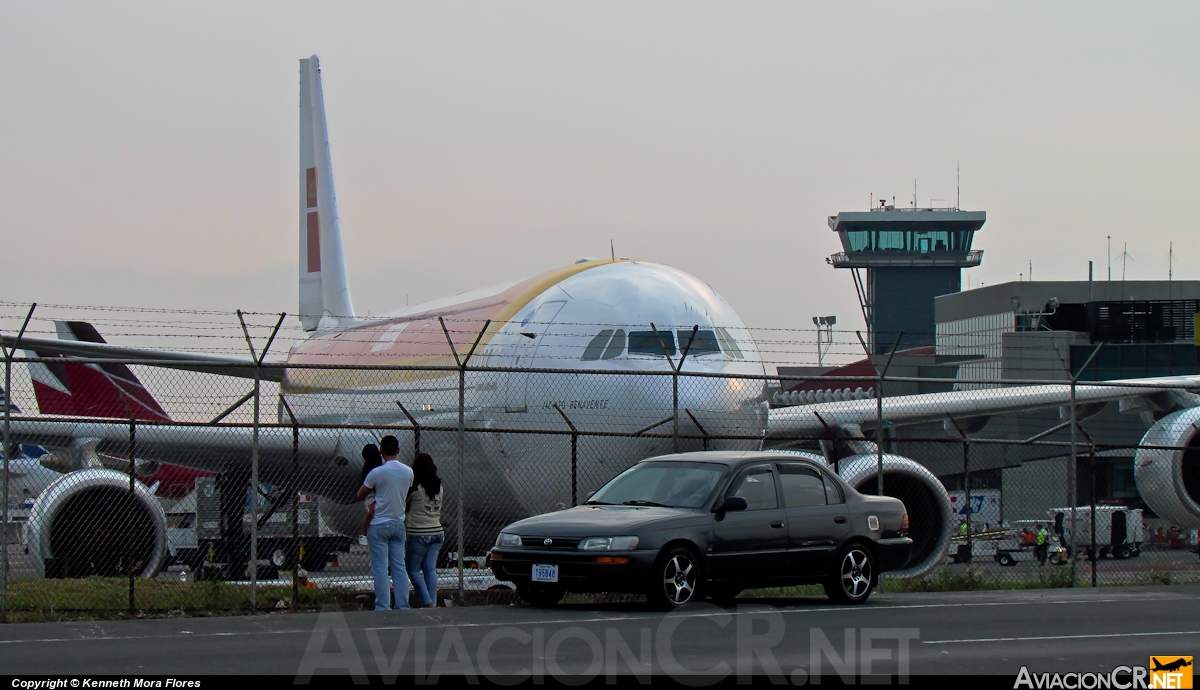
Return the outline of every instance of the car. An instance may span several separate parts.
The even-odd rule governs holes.
[[[731,600],[745,589],[820,583],[831,600],[849,604],[865,603],[878,582],[879,573],[905,567],[912,551],[905,505],[893,497],[861,495],[823,464],[803,457],[771,452],[708,451],[645,458],[606,483],[582,505],[517,521],[502,529],[487,559],[495,578],[514,584],[521,599],[535,606],[553,606],[568,592],[609,592],[646,594],[651,603],[667,611],[708,597],[720,602]]]

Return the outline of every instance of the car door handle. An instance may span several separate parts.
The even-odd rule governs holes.
[[[772,522],[770,526],[773,528],[783,528],[785,525],[785,523],[781,521],[774,521],[776,522]]]
[[[833,519],[835,523],[843,524],[847,522],[847,518],[844,516],[837,516]]]

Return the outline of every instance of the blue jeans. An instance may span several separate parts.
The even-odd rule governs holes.
[[[408,576],[420,600],[422,607],[436,602],[437,583],[436,562],[444,537],[439,535],[410,535],[407,539],[406,557],[408,566]]]
[[[391,586],[389,580],[389,569],[395,581],[396,609],[408,609],[408,584],[405,580],[405,548],[406,530],[403,520],[389,520],[379,524],[370,524],[367,534],[370,554],[370,564],[374,582],[375,600],[375,611],[391,610]]]

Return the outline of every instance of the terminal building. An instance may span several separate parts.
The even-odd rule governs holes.
[[[796,404],[849,387],[841,395],[856,398],[855,387],[873,397],[874,376],[894,348],[889,374],[923,380],[884,383],[884,397],[1011,385],[1022,380],[1090,381],[1200,373],[1197,327],[1200,311],[1200,281],[1018,281],[961,291],[961,269],[980,265],[983,252],[973,248],[974,235],[987,219],[985,213],[948,209],[895,209],[883,206],[868,212],[841,213],[828,219],[829,228],[838,233],[844,250],[826,260],[833,267],[850,269],[869,333],[870,358],[841,367],[780,367],[781,391],[773,396],[773,404]],[[1047,509],[1064,505],[1071,453],[1064,448],[1071,435],[1056,409],[979,419],[969,431],[972,439],[1009,441],[1044,440],[1052,445],[1013,443],[973,445],[970,476],[972,492],[995,492],[1002,520],[1045,519]],[[1091,501],[1144,508],[1133,479],[1133,448],[1163,411],[1120,403],[1081,411],[1083,430],[1101,450],[1093,456],[1082,450],[1076,469],[1076,490],[1081,506]],[[957,434],[942,423],[885,428],[885,451],[919,459],[954,493],[964,489],[963,457]],[[861,381],[822,382],[813,376],[863,377]]]

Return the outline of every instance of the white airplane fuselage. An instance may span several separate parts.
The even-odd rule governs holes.
[[[380,426],[376,438],[390,431],[401,438],[402,458],[411,458],[415,438],[401,404],[422,426],[447,428],[457,425],[459,373],[455,370],[433,371],[398,367],[455,367],[441,317],[462,359],[484,330],[464,378],[464,414],[467,427],[498,430],[466,434],[464,481],[466,508],[485,516],[530,514],[569,505],[638,460],[675,449],[674,438],[631,435],[674,416],[671,368],[662,346],[677,364],[686,344],[692,344],[681,371],[711,375],[702,377],[679,376],[677,392],[681,435],[761,434],[766,425],[761,380],[733,377],[765,374],[756,343],[732,307],[707,284],[679,270],[653,263],[605,260],[584,262],[525,280],[418,305],[374,321],[318,332],[292,346],[281,391],[300,422]],[[458,442],[454,431],[423,431],[420,444],[456,482]],[[562,413],[582,432],[623,432],[631,437],[584,435],[578,439],[576,496],[570,496],[570,435],[516,433],[510,430],[569,430]],[[710,449],[756,448],[756,440],[709,441]],[[652,434],[672,434],[672,420],[651,429]],[[701,449],[704,441],[685,438],[682,449]]]

